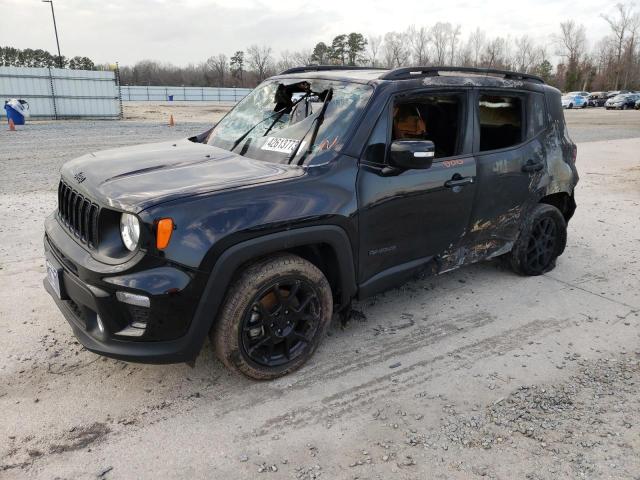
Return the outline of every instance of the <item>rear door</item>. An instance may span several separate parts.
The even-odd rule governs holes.
[[[477,170],[477,195],[473,210],[468,240],[472,247],[472,254],[478,259],[497,255],[509,251],[518,231],[521,217],[531,203],[537,202],[539,197],[537,190],[546,168],[546,154],[544,142],[547,120],[543,93],[510,91],[478,90],[474,101],[476,122],[474,147]]]
[[[469,113],[469,91],[437,92],[431,91],[415,92],[394,98],[380,116],[361,159],[357,185],[359,204],[359,278],[364,295],[377,291],[403,280],[403,274],[413,272],[458,242],[464,233],[469,222],[475,190],[476,167],[472,149],[472,131],[473,121]],[[397,132],[397,121],[394,125],[394,112],[397,118],[400,105],[405,111],[417,107],[420,124],[413,138],[434,141],[437,155],[430,168],[409,170],[389,175],[386,168],[389,146]],[[408,124],[416,124],[416,118],[412,121],[402,120]]]

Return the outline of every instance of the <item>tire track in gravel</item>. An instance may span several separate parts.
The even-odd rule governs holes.
[[[403,335],[396,335],[391,339],[384,339],[379,336],[359,339],[363,343],[358,347],[367,353],[355,357],[353,351],[347,350],[330,357],[329,361],[300,371],[301,377],[292,384],[290,388],[280,388],[264,383],[250,383],[249,391],[245,391],[241,397],[226,389],[221,390],[219,385],[200,391],[202,396],[211,400],[215,404],[216,410],[214,417],[222,419],[235,412],[248,409],[255,405],[258,399],[272,401],[286,396],[293,390],[301,390],[312,387],[320,381],[326,383],[358,370],[384,363],[390,359],[421,349],[425,349],[451,338],[458,334],[483,327],[495,321],[495,317],[486,312],[478,312],[443,318],[423,326],[405,330]],[[148,425],[186,414],[202,406],[184,397],[167,398],[158,411],[151,411],[147,408],[134,409],[123,414],[122,418],[115,418],[115,425],[111,424],[110,438],[115,437],[123,433],[141,429]],[[383,397],[385,392],[389,390],[390,378],[409,371],[410,366],[342,392],[344,399],[340,401],[340,415],[344,415],[355,408],[360,408]],[[49,434],[37,437],[36,442],[28,442],[15,450],[10,457],[15,458],[34,448],[46,449],[64,435],[64,432],[47,432]],[[337,408],[338,404],[327,405],[328,402],[336,402],[338,397],[324,397],[319,402],[325,406],[314,409],[314,421],[319,422],[328,417],[328,409]],[[358,407],[344,408],[353,402],[352,396],[359,399]],[[39,462],[42,458],[37,457],[28,459],[30,464]],[[278,426],[274,416],[274,429]],[[358,398],[365,393],[368,397]],[[127,427],[128,422],[135,426]],[[50,451],[49,455],[58,453]],[[379,388],[374,388],[380,383]]]
[[[324,397],[312,403],[267,420],[251,434],[243,434],[240,438],[248,438],[252,436],[264,436],[287,429],[304,427],[314,424],[333,421],[356,410],[360,410],[382,399],[392,396],[399,387],[405,394],[417,391],[426,382],[465,368],[474,362],[512,350],[530,338],[534,337],[539,338],[547,332],[567,323],[568,319],[548,319],[533,321],[521,326],[438,355],[412,364],[384,375],[376,377],[358,385]]]
[[[359,349],[366,352],[355,355],[352,350],[344,350],[337,354],[332,356],[329,363],[317,364],[310,368],[304,369],[300,378],[291,383],[293,389],[303,389],[315,384],[320,377],[323,381],[329,381],[343,376],[355,370],[360,370],[375,364],[380,364],[396,357],[434,344],[447,337],[465,330],[480,328],[495,321],[496,317],[485,311],[480,312],[464,314],[453,317],[444,318],[432,323],[412,329],[410,334],[393,336],[393,340],[385,339],[377,336],[367,340]]]

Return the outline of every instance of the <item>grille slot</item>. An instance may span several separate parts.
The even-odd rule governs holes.
[[[58,213],[61,220],[70,232],[91,248],[95,248],[98,243],[98,219],[100,211],[99,207],[87,198],[83,196],[61,181],[58,190]]]

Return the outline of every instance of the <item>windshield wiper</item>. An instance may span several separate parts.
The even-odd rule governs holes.
[[[265,136],[273,127],[277,122],[287,111],[291,111],[297,104],[313,92],[309,92],[299,99],[295,101],[291,107],[289,108],[286,107],[263,119],[254,125],[235,141],[233,145],[229,151],[233,152],[233,151],[253,130],[266,121],[276,117],[263,136]]]
[[[287,108],[285,108],[280,111],[280,115],[275,118],[263,135],[264,136],[266,136],[276,124],[280,119],[284,113],[286,113]],[[290,111],[293,112],[296,105],[303,101],[304,99],[309,97],[314,93],[310,91],[304,95],[294,102],[292,106],[291,107]]]
[[[320,111],[314,120],[313,126],[313,130],[309,144],[306,150],[296,165],[301,165],[312,150],[320,127],[323,123],[325,114],[330,101],[333,95],[333,90],[331,87],[327,92],[322,107]],[[309,129],[301,139],[289,158],[288,163],[290,164],[298,153],[301,143],[309,132]]]

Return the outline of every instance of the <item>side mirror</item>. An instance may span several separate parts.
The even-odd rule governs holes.
[[[389,163],[391,167],[402,170],[419,169],[427,169],[431,167],[435,154],[435,146],[432,141],[422,140],[398,140],[392,142],[390,150]]]

